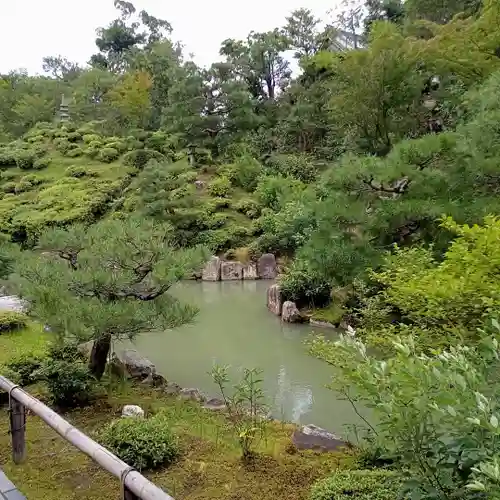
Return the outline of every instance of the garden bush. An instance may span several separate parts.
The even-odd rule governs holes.
[[[32,168],[36,159],[34,152],[29,150],[18,150],[15,154],[15,158],[16,166],[21,169],[27,170]]]
[[[64,155],[75,146],[74,144],[70,143],[67,139],[63,138],[53,141],[57,151]]]
[[[51,159],[46,157],[44,158],[37,158],[33,164],[33,169],[37,170],[41,170],[46,168],[50,165],[51,161]]]
[[[209,193],[213,196],[220,197],[224,198],[229,196],[231,192],[232,188],[230,180],[227,177],[223,176],[215,179],[208,184],[207,188]]]
[[[42,380],[44,380],[50,393],[52,403],[62,408],[72,408],[84,405],[89,403],[93,397],[95,392],[95,381],[90,372],[87,363],[70,356],[62,355],[60,350],[49,353],[48,359],[45,359],[40,369],[34,374]]]
[[[9,332],[16,331],[26,327],[28,319],[26,315],[22,312],[10,311],[0,311],[0,333],[4,333]]]
[[[110,163],[114,161],[119,158],[120,154],[116,149],[107,147],[102,148],[97,156],[97,157],[101,162]]]
[[[75,131],[76,132],[70,132],[67,137],[68,141],[73,142],[77,142],[81,140],[82,138],[81,134],[80,133]]]
[[[7,182],[2,185],[2,189],[4,193],[14,193],[16,189],[16,185],[18,185],[14,182]]]
[[[17,194],[18,194],[29,191],[30,190],[33,188],[33,184],[29,182],[25,181],[19,181],[16,185],[14,192]]]
[[[73,158],[82,156],[84,154],[84,150],[83,149],[79,147],[74,147],[76,148],[69,149],[64,155],[70,158]]]
[[[16,164],[16,158],[15,151],[10,149],[4,148],[5,149],[0,149],[0,167],[8,167],[15,166]]]
[[[238,158],[236,160],[232,165],[224,165],[218,169],[218,173],[226,176],[230,179],[232,184],[241,188],[249,192],[253,192],[257,186],[258,180],[263,171],[262,165],[256,160],[250,156],[246,155]]]
[[[313,486],[311,491],[310,500],[396,500],[401,486],[401,480],[396,473],[386,470],[339,470],[331,476],[316,482]]]
[[[66,176],[76,178],[81,178],[87,176],[95,176],[94,172],[89,172],[85,167],[78,165],[75,165],[68,167],[65,172]]]
[[[115,149],[121,154],[127,151],[127,146],[125,142],[121,141],[112,141],[114,142],[110,142],[106,143],[105,148],[111,148]]]
[[[91,133],[92,134],[87,134],[83,135],[83,142],[86,144],[91,145],[93,142],[101,144],[101,136]]]
[[[6,363],[6,367],[10,370],[16,379],[16,383],[23,386],[35,383],[39,380],[39,375],[38,371],[41,367],[45,358],[41,355],[37,355],[30,353],[28,353],[11,359]]]
[[[107,425],[99,434],[99,441],[125,462],[140,471],[151,469],[161,466],[168,466],[174,462],[180,453],[177,439],[168,427],[168,423],[160,413],[147,419],[130,417],[116,420]]]
[[[248,217],[252,219],[258,218],[260,216],[262,207],[256,200],[250,198],[246,198],[240,200],[234,204],[233,208],[239,212],[244,214]]]
[[[264,206],[272,209],[276,211],[280,209],[290,197],[296,195],[305,189],[306,186],[301,182],[296,179],[280,175],[276,176],[271,176],[267,175],[260,178],[255,191],[258,201]]]
[[[124,164],[128,166],[132,166],[139,169],[143,169],[151,159],[160,162],[167,160],[164,155],[154,150],[150,149],[140,149],[131,151],[130,151],[124,155],[123,160]]]
[[[312,183],[316,178],[318,173],[316,168],[309,158],[305,155],[301,154],[276,154],[270,156],[266,162],[266,167],[272,175],[280,174],[284,176],[290,176],[306,183]]]

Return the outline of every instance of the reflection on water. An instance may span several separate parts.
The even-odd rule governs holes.
[[[159,332],[140,335],[135,341],[138,349],[156,364],[157,368],[168,379],[186,387],[196,387],[211,396],[217,396],[217,390],[208,373],[214,364],[231,365],[230,374],[235,382],[241,374],[242,367],[263,369],[263,388],[274,417],[300,423],[313,423],[334,432],[344,433],[344,425],[353,421],[353,412],[346,402],[338,399],[334,393],[324,387],[330,381],[331,371],[328,365],[310,356],[304,347],[303,340],[314,331],[333,336],[333,330],[315,329],[309,325],[286,325],[268,311],[265,304],[267,287],[272,283],[263,281],[214,282],[185,282],[176,287],[175,294],[181,299],[195,304],[201,309],[195,323],[166,332]]]

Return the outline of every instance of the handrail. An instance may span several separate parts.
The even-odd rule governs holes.
[[[72,425],[55,412],[8,379],[0,375],[0,388],[9,393],[10,405],[10,424],[12,437],[13,457],[15,463],[23,462],[25,455],[25,421],[26,415],[25,408],[29,409],[66,440],[91,458],[107,471],[119,479],[122,483],[124,490],[124,499],[129,500],[174,500],[174,499],[116,456]]]

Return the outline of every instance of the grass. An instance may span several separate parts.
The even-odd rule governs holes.
[[[34,323],[30,323],[25,329],[15,332],[7,333],[0,335],[0,366],[6,363],[9,359],[26,354],[38,354],[42,355],[46,350],[51,335],[44,331],[41,325]]]
[[[139,404],[149,413],[161,410],[167,417],[170,427],[179,436],[183,454],[180,460],[168,469],[147,474],[151,480],[178,500],[213,499],[265,499],[282,500],[306,499],[313,482],[340,466],[349,465],[353,460],[353,456],[340,454],[317,454],[311,451],[291,453],[287,452],[294,426],[280,423],[271,424],[265,438],[260,441],[258,458],[250,465],[242,465],[237,442],[223,415],[212,413],[193,403],[183,402],[146,388],[124,386],[116,389],[90,407],[74,411],[64,416],[80,429],[92,436],[106,423],[118,417],[124,404]],[[56,434],[36,416],[30,415],[27,421],[27,461],[17,467],[11,462],[8,430],[8,415],[5,410],[0,413],[0,458],[4,472],[30,500],[74,499],[85,498],[90,500],[119,497],[119,480],[109,475]]]
[[[346,312],[346,309],[340,305],[334,302],[333,302],[327,306],[328,307],[313,310],[311,315],[311,319],[319,321],[326,322],[330,323],[334,325],[338,325],[342,320]]]
[[[115,382],[105,387],[100,398],[91,406],[69,412],[63,416],[85,433],[96,439],[98,431],[107,423],[120,416],[124,404],[138,404],[149,414],[160,411],[165,415],[171,429],[179,436],[182,452],[181,458],[167,469],[159,470],[146,474],[152,481],[178,500],[220,499],[225,500],[304,500],[308,498],[311,485],[317,480],[339,467],[348,467],[356,458],[350,453],[324,454],[307,451],[297,451],[291,445],[291,435],[295,426],[273,421],[258,446],[259,455],[251,465],[242,464],[237,440],[224,415],[205,410],[195,403],[180,401],[173,397],[164,395],[161,390]],[[26,497],[32,500],[63,500],[118,498],[120,490],[119,480],[110,475],[54,432],[37,416],[28,414],[26,430],[27,460],[21,465],[14,465],[11,459],[8,410],[4,407],[0,412],[0,461],[2,469]],[[50,340],[50,334],[44,333],[41,327],[33,324],[19,332],[0,336],[0,364],[5,362],[12,356],[30,352],[44,352]],[[44,389],[38,384],[30,389],[38,397],[43,397]]]

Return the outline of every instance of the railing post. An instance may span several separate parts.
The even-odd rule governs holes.
[[[25,406],[21,403],[17,401],[12,397],[10,397],[10,429],[12,444],[12,457],[15,464],[21,464],[25,459],[26,454],[25,437],[25,433],[26,417]]]
[[[132,492],[125,486],[124,489],[124,500],[140,500],[138,496],[137,496]]]

